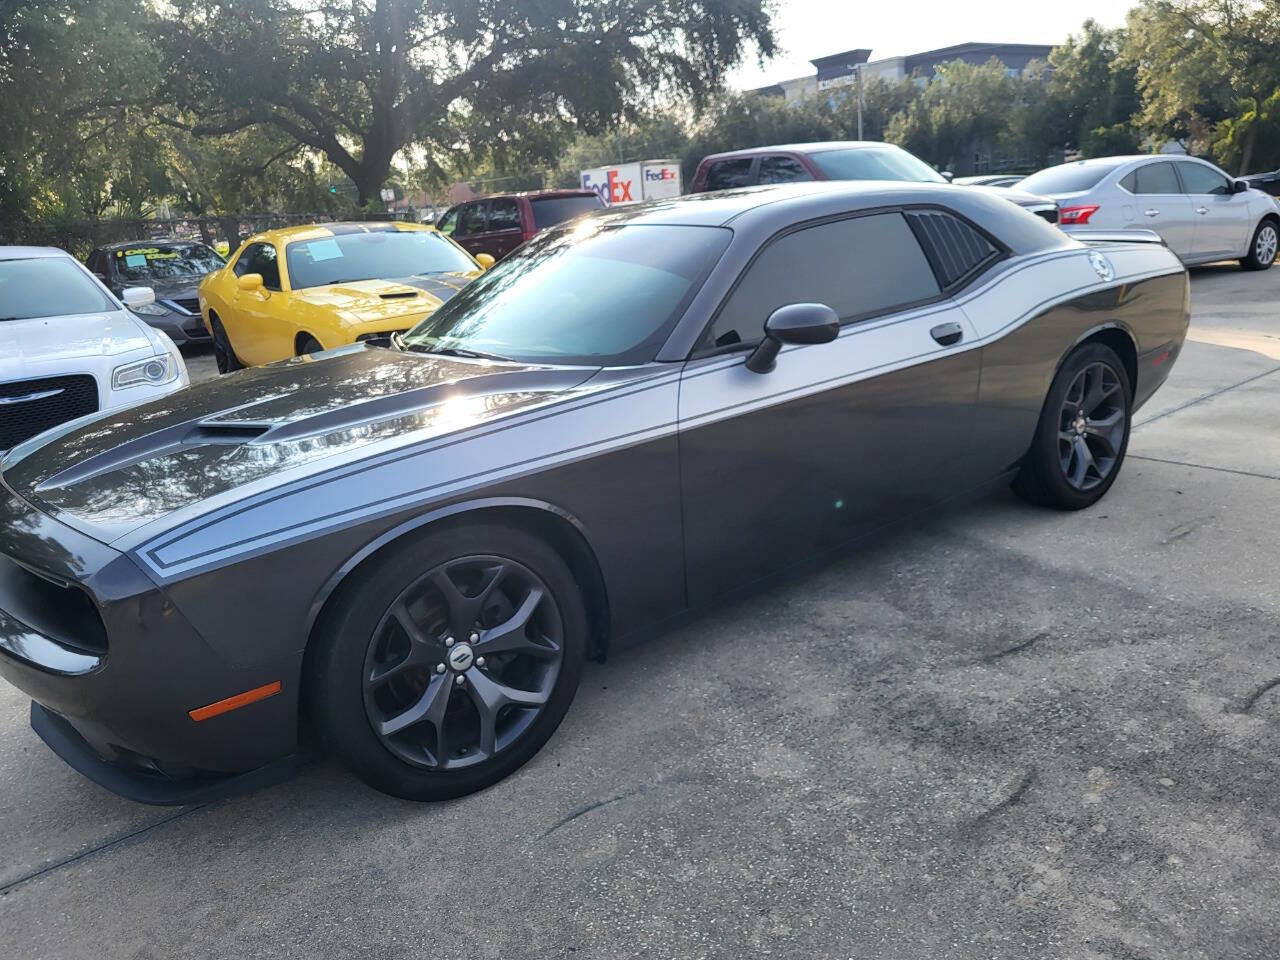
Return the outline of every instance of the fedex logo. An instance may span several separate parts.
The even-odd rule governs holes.
[[[597,193],[605,205],[625,204],[637,202],[642,198],[633,194],[634,185],[639,179],[639,170],[637,165],[627,165],[623,167],[603,168],[581,172],[581,184],[584,189],[590,189]]]
[[[673,169],[665,167],[659,168],[649,168],[644,171],[645,180],[651,182],[674,181],[677,175]]]

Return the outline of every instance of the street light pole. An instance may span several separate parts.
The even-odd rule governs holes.
[[[863,126],[863,108],[864,104],[863,91],[863,76],[862,63],[856,64],[857,80],[858,112],[858,138],[860,141],[864,139]]]

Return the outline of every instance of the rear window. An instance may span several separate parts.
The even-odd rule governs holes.
[[[589,196],[548,197],[539,199],[531,199],[535,230],[541,230],[603,207],[603,202],[597,194],[593,193]]]
[[[1043,194],[1074,193],[1092,189],[1108,174],[1118,166],[1120,162],[1110,163],[1092,163],[1086,164],[1079,162],[1049,168],[1033,174],[1020,182],[1019,189],[1030,193]]]
[[[0,260],[0,321],[82,314],[117,310],[100,286],[75,263],[62,257]]]
[[[711,191],[734,188],[752,184],[751,171],[753,159],[749,157],[743,157],[718,161],[712,164],[708,170],[705,182],[705,189]]]
[[[347,234],[291,243],[285,248],[289,277],[293,290],[368,279],[395,279],[434,273],[475,271],[476,267],[469,257],[451,241],[437,233],[429,231],[396,231]]]

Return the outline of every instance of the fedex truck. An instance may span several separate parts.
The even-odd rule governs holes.
[[[654,199],[676,197],[682,194],[682,180],[679,162],[675,160],[648,160],[589,169],[581,171],[581,184],[584,189],[594,190],[606,206],[623,205]]]

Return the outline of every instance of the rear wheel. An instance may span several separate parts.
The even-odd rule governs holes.
[[[580,593],[568,566],[550,546],[518,528],[479,524],[446,528],[387,552],[343,595],[308,661],[308,692],[315,723],[324,741],[362,780],[385,792],[412,800],[437,800],[468,794],[497,782],[529,760],[548,740],[565,715],[578,686],[587,643],[587,618]]]
[[[1125,456],[1130,431],[1132,389],[1126,369],[1114,351],[1102,344],[1095,343],[1082,346],[1068,357],[1051,384],[1034,439],[1013,485],[1015,492],[1032,503],[1064,510],[1076,510],[1092,505],[1106,493],[1118,475]]]
[[[1275,261],[1280,243],[1280,228],[1275,220],[1264,220],[1256,229],[1247,255],[1240,260],[1242,267],[1249,270],[1261,270],[1269,268]]]
[[[215,362],[219,373],[224,374],[238,370],[243,369],[244,365],[240,362],[233,349],[225,330],[216,314],[211,314],[210,319],[213,341]]]

